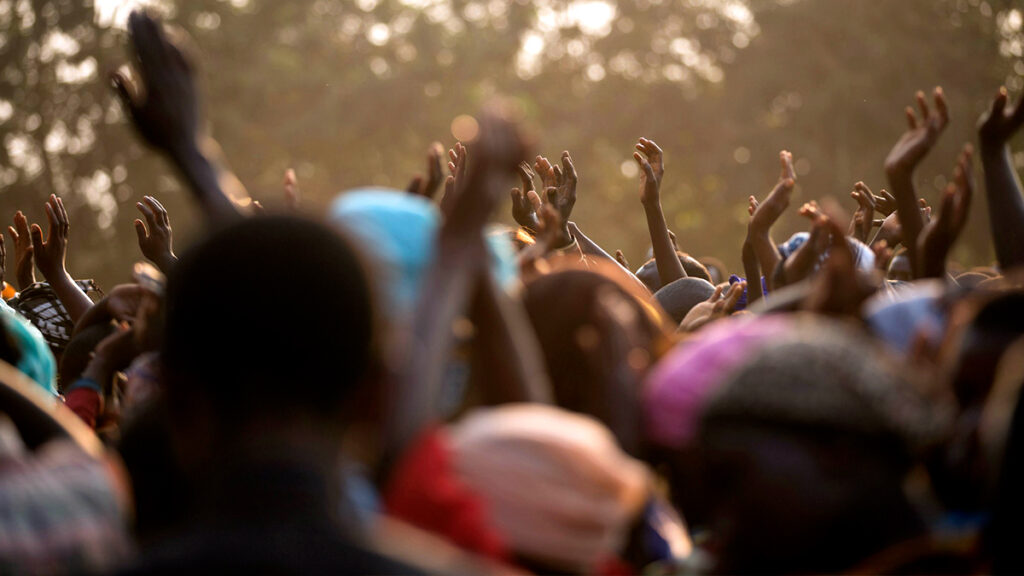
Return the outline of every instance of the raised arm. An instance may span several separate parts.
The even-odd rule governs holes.
[[[392,461],[416,435],[437,418],[434,410],[445,368],[454,344],[452,325],[456,318],[467,312],[479,273],[487,273],[488,252],[483,235],[483,227],[504,191],[505,179],[514,175],[517,164],[524,159],[524,146],[513,123],[499,109],[490,109],[480,118],[480,131],[473,145],[474,165],[465,175],[466,180],[452,200],[449,213],[438,233],[435,262],[426,277],[412,324],[412,340],[400,375],[388,433],[385,462]]]
[[[31,225],[32,250],[37,266],[65,307],[72,321],[76,322],[92,306],[92,302],[82,289],[74,282],[65,265],[70,226],[69,219],[62,200],[55,195],[51,195],[46,205],[46,211],[49,224],[46,240],[38,223]]]
[[[173,242],[172,231],[167,211],[157,199],[151,196],[146,196],[136,206],[146,220],[136,219],[134,225],[142,254],[156,265],[166,275],[177,259],[172,246]]]
[[[569,231],[568,224],[577,196],[578,175],[568,151],[563,151],[561,157],[561,166],[550,163],[545,157],[537,156],[535,163],[535,168],[541,177],[545,187],[544,201],[553,206],[559,214],[558,236],[554,248],[562,248],[572,245],[573,238]]]
[[[655,260],[662,286],[666,286],[672,282],[687,275],[676,253],[675,247],[670,235],[660,200],[660,188],[664,170],[663,152],[656,143],[646,138],[641,138],[636,145],[637,151],[633,153],[633,157],[640,167],[640,197],[645,213]]]
[[[749,197],[751,218],[748,224],[747,241],[753,250],[762,271],[765,275],[768,288],[773,289],[771,276],[781,258],[771,236],[771,228],[789,205],[791,195],[795,184],[796,176],[792,160],[792,154],[788,151],[784,150],[779,153],[781,167],[778,181],[765,199],[759,203],[753,196]],[[755,282],[759,279],[747,278],[751,282]]]
[[[923,92],[917,92],[916,98],[921,114],[920,121],[916,116],[913,108],[907,107],[905,111],[909,127],[900,138],[890,152],[885,162],[885,169],[890,188],[896,200],[897,212],[902,232],[903,241],[913,270],[918,271],[920,266],[917,251],[917,239],[924,225],[919,208],[913,178],[916,168],[934,146],[939,136],[949,122],[949,116],[942,88],[937,86],[934,91],[935,113],[931,111]]]
[[[23,290],[36,282],[35,273],[35,264],[33,254],[32,241],[26,216],[19,209],[13,219],[14,226],[8,226],[8,232],[14,244],[15,268],[15,278],[18,290]]]
[[[193,192],[209,222],[218,225],[235,220],[251,209],[252,200],[238,179],[222,164],[220,148],[212,138],[202,133],[199,99],[193,76],[193,66],[182,49],[169,40],[160,23],[144,13],[136,11],[129,16],[128,28],[134,49],[136,66],[142,86],[138,86],[123,72],[115,72],[112,77],[114,87],[138,130],[147,142],[168,156]]]
[[[918,250],[921,269],[917,273],[917,277],[945,278],[947,256],[966,224],[974,187],[972,171],[972,147],[967,143],[958,159],[952,181],[945,190],[937,217],[925,225],[918,239]]]
[[[545,367],[543,354],[529,321],[519,303],[511,299],[497,283],[489,270],[483,269],[477,273],[475,292],[471,309],[471,318],[476,328],[471,371],[473,385],[481,388],[483,401],[490,405],[511,402],[529,402],[552,403],[553,399]]]
[[[1021,183],[1013,165],[1009,141],[1024,123],[1024,97],[1020,98],[1013,109],[1007,109],[1008,95],[1005,87],[1000,89],[990,109],[981,117],[978,127],[981,159],[983,168],[989,220],[997,258],[1001,269],[1006,270],[1024,265],[1024,199]]]

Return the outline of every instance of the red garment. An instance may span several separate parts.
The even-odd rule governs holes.
[[[82,419],[91,429],[95,429],[97,419],[101,409],[101,403],[102,399],[100,394],[94,390],[84,387],[80,387],[67,392],[64,396],[66,406]]]
[[[401,458],[383,494],[385,510],[390,515],[445,538],[463,548],[489,558],[505,562],[510,561],[510,555],[498,532],[488,521],[486,507],[481,497],[460,481],[453,466],[445,432],[440,428],[433,428],[424,433]]]

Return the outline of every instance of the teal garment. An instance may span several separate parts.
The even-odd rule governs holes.
[[[57,371],[55,358],[40,331],[20,314],[0,299],[0,321],[5,332],[17,348],[21,356],[15,367],[42,387],[45,391],[54,396],[58,395],[56,384]]]
[[[374,268],[378,289],[383,295],[381,309],[392,319],[404,317],[411,314],[418,300],[426,273],[435,260],[436,237],[441,223],[441,215],[434,203],[423,197],[396,190],[383,188],[363,188],[343,192],[333,202],[329,211],[329,221],[351,234]],[[491,270],[499,285],[508,288],[518,279],[514,247],[505,231],[489,230],[486,238],[492,258]]]

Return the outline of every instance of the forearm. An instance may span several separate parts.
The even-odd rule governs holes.
[[[86,294],[73,280],[69,273],[65,270],[45,275],[51,287],[66,309],[72,321],[76,324],[94,304]]]
[[[171,159],[199,202],[202,210],[211,223],[223,224],[234,221],[242,217],[240,207],[248,204],[251,200],[234,175],[219,166],[210,150],[217,150],[216,143],[210,139],[203,145],[196,144],[170,153]]]
[[[745,274],[747,278],[747,306],[748,308],[755,302],[764,296],[762,291],[761,274],[759,268],[758,261],[749,235],[742,246],[741,256]]]
[[[1020,181],[1013,166],[1010,148],[1007,144],[997,145],[987,145],[982,141],[981,151],[990,226],[997,259],[1001,269],[1007,270],[1024,264],[1024,198]]]
[[[660,202],[645,203],[644,207],[655,260],[662,286],[666,286],[677,279],[686,277],[687,275],[676,253],[671,240]]]
[[[107,299],[104,298],[89,307],[75,323],[73,334],[77,334],[90,326],[103,322],[109,322],[112,318],[107,305]]]
[[[748,244],[752,254],[761,270],[766,271],[773,271],[781,260],[781,257],[776,246],[772,240],[769,231],[756,229],[748,229],[747,241],[744,250]],[[767,284],[769,289],[773,288],[771,279],[767,279]],[[748,281],[752,282],[757,280],[759,284],[759,278],[752,278],[748,277]]]
[[[474,383],[482,385],[482,396],[489,405],[511,402],[528,402],[551,403],[553,400],[541,350],[532,328],[521,307],[510,299],[496,283],[488,270],[482,269],[477,275],[473,314],[473,321],[477,328],[472,367]]]
[[[452,327],[454,321],[467,307],[472,288],[473,275],[477,266],[459,247],[447,247],[442,239],[437,250],[438,258],[424,284],[413,320],[411,340],[408,344],[403,367],[398,377],[398,389],[395,394],[395,403],[390,418],[385,461],[397,457],[419,432],[436,419],[434,411],[443,376],[454,342]]]
[[[598,260],[606,260],[613,264],[623,272],[629,283],[633,285],[644,293],[649,293],[649,289],[629,270],[624,267],[613,257],[601,248],[598,244],[582,233],[576,225],[571,223],[570,229],[584,254]]]
[[[917,240],[923,227],[923,221],[917,200],[912,171],[900,169],[887,169],[887,176],[892,192],[896,199],[898,217],[902,234],[902,242],[906,249],[915,279],[920,272],[920,264],[917,251]]]

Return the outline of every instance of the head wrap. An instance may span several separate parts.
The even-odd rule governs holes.
[[[789,317],[782,315],[772,315],[749,320],[725,320],[717,322],[700,331],[695,337],[678,346],[659,362],[648,377],[643,394],[644,424],[648,441],[671,448],[689,444],[695,436],[700,414],[707,399],[729,375],[759,349],[788,330],[790,325]]]
[[[946,404],[924,396],[902,377],[894,364],[869,338],[837,322],[807,315],[799,315],[793,319],[790,329],[768,342],[714,392],[707,402],[701,417],[701,429],[711,421],[720,422],[723,428],[739,421],[755,422],[760,425],[802,430],[825,429],[874,438],[891,438],[911,454],[930,446],[946,432],[952,413]]]
[[[47,282],[36,282],[20,292],[17,296],[9,300],[8,304],[35,326],[45,339],[54,355],[59,357],[70,342],[74,324],[62,301]],[[94,281],[90,279],[74,281],[87,294],[96,294],[102,296]]]
[[[875,265],[875,254],[866,244],[852,237],[846,237],[847,243],[852,253],[855,267],[859,270],[865,272],[871,271]],[[788,259],[801,246],[810,239],[810,235],[808,232],[799,232],[794,234],[785,242],[777,246],[779,252],[783,260]],[[827,250],[820,258],[815,268],[827,257]]]
[[[53,396],[57,396],[56,379],[56,362],[52,353],[43,336],[37,328],[4,302],[0,302],[0,324],[10,342],[19,353],[20,357],[15,367],[38,384],[47,392]]]
[[[649,495],[649,477],[646,467],[620,450],[609,430],[592,418],[537,404],[508,404],[494,408],[476,409],[448,429],[456,468],[461,479],[483,497],[494,523],[512,550],[523,556],[545,563],[553,568],[592,573],[599,562],[622,552],[630,526],[636,521]]]
[[[383,292],[384,301],[381,309],[393,319],[411,312],[416,304],[426,272],[435,259],[436,236],[441,222],[441,216],[435,205],[426,198],[401,191],[382,188],[363,188],[344,192],[335,199],[329,211],[329,220],[352,234],[353,238],[370,258],[370,263],[377,275],[378,288]],[[501,286],[507,286],[516,279],[515,251],[505,232],[487,233],[487,241],[492,258],[492,272]]]
[[[863,306],[863,314],[871,331],[880,339],[900,352],[907,353],[917,334],[922,332],[927,338],[930,345],[937,346],[942,338],[947,319],[947,314],[942,302],[945,291],[944,281],[939,280],[913,282],[895,296],[886,291],[881,291],[868,300]]]

